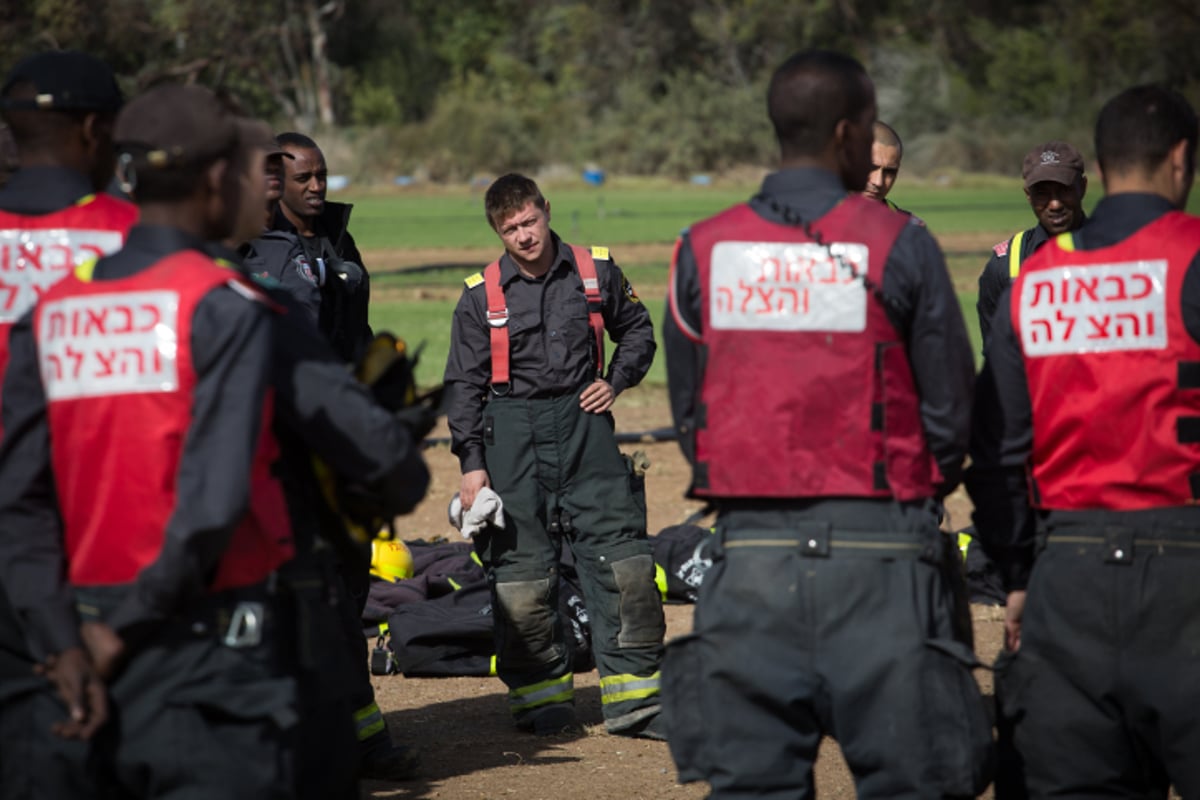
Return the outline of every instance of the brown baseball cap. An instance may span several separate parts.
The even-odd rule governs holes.
[[[1065,141],[1055,140],[1040,145],[1032,149],[1024,158],[1022,174],[1025,189],[1043,181],[1051,181],[1070,186],[1084,174],[1084,160],[1080,153],[1071,145]]]
[[[266,123],[238,116],[211,90],[200,86],[162,85],[151,89],[130,101],[117,117],[114,133],[117,151],[140,169],[162,169],[204,165],[233,154],[237,147],[244,145],[258,146],[268,150],[278,149]]]
[[[17,63],[7,75],[0,90],[0,108],[67,111],[115,112],[122,107],[123,98],[111,69],[101,60],[88,54],[76,51],[46,51],[28,57]],[[33,97],[8,97],[16,84],[29,84],[33,89]]]

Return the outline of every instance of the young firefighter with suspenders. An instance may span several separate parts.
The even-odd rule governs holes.
[[[557,563],[564,541],[573,550],[591,618],[606,729],[612,733],[659,738],[659,669],[665,627],[646,530],[644,487],[616,446],[610,409],[617,393],[641,381],[652,361],[655,347],[651,317],[604,248],[585,249],[564,244],[549,228],[549,206],[532,179],[508,174],[491,185],[484,200],[488,219],[505,245],[506,253],[482,272],[471,277],[455,312],[445,382],[451,396],[448,412],[454,450],[462,465],[461,507],[469,510],[476,501],[503,503],[495,524],[474,536],[475,547],[485,566],[494,598],[498,674],[509,688],[510,709],[518,726],[545,735],[576,726],[569,644],[557,612]],[[618,344],[605,375],[603,331]]]

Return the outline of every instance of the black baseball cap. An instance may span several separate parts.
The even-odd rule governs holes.
[[[79,51],[46,51],[28,57],[18,62],[8,74],[0,91],[0,108],[10,109],[115,112],[122,108],[123,98],[110,67],[98,58]],[[6,97],[15,84],[28,83],[34,88],[34,97]]]
[[[140,169],[162,169],[204,165],[231,154],[241,145],[259,146],[270,151],[277,148],[266,123],[237,116],[214,92],[202,86],[165,84],[153,88],[130,101],[118,115],[114,130],[117,153]]]

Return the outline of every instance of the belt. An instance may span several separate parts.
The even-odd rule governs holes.
[[[1096,534],[1050,532],[1045,541],[1047,547],[1073,547],[1082,555],[1100,555],[1106,563],[1128,564],[1133,562],[1137,553],[1165,556],[1185,556],[1200,557],[1200,532],[1193,534],[1169,534],[1164,531],[1138,531],[1132,528],[1105,526]]]
[[[882,531],[834,531],[829,523],[813,521],[794,525],[785,530],[755,529],[722,530],[721,548],[725,550],[782,548],[797,550],[802,557],[827,558],[835,556],[872,558],[894,558],[899,557],[939,559],[938,540],[912,532]],[[938,531],[937,536],[945,535]]]
[[[254,647],[262,642],[264,629],[269,625],[274,625],[278,616],[282,612],[272,577],[269,583],[211,593],[198,598],[164,623],[164,635],[177,637],[181,634],[194,638],[216,637],[226,646],[232,648]],[[98,590],[91,587],[76,587],[76,606],[82,620],[105,620],[120,603],[120,596],[104,588]]]

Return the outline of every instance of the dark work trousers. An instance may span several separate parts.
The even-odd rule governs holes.
[[[349,691],[356,736],[365,756],[376,747],[391,748],[392,743],[385,719],[376,701],[368,663],[368,642],[363,633],[362,613],[366,605],[370,587],[369,559],[363,560],[340,558],[337,569],[340,591],[348,599],[339,606],[342,634],[349,657],[351,672],[343,678]]]
[[[53,723],[67,719],[67,711],[48,681],[34,674],[35,662],[25,641],[24,632],[4,590],[0,587],[0,798],[7,800],[38,800],[42,798],[78,798],[86,800],[96,797],[94,783],[85,768],[89,748],[82,742],[69,742],[53,735],[50,730]]]
[[[525,400],[493,397],[484,410],[486,458],[491,485],[504,502],[506,525],[476,538],[477,550],[485,566],[494,599],[498,675],[509,688],[510,707],[519,726],[548,706],[573,702],[570,644],[558,611],[558,563],[563,541],[571,547],[592,627],[592,644],[601,682],[601,700],[607,730],[616,732],[636,725],[660,710],[659,674],[665,629],[661,600],[655,582],[651,548],[646,536],[644,483],[617,448],[611,415],[582,412],[577,394],[558,398]]]
[[[148,798],[176,800],[210,798],[281,799],[294,797],[292,740],[297,719],[295,681],[284,672],[281,637],[290,636],[292,623],[268,603],[258,625],[262,642],[233,647],[225,643],[234,603],[217,602],[214,596],[159,630],[131,658],[110,686],[110,720],[95,739],[93,761],[100,766],[101,798]],[[82,591],[79,600],[89,603]]]
[[[353,800],[358,797],[359,752],[354,723],[355,700],[362,692],[357,664],[366,660],[347,637],[346,615],[355,616],[354,604],[347,596],[333,565],[333,555],[327,548],[314,554],[302,554],[280,570],[281,580],[292,599],[296,621],[294,642],[291,651],[297,682],[300,718],[296,742],[296,796],[304,800]],[[350,631],[361,640],[361,628]]]
[[[37,683],[16,694],[0,696],[0,796],[7,800],[37,800],[63,798],[94,800],[98,795],[93,772],[89,763],[90,749],[86,742],[65,740],[51,734],[51,725],[67,718],[66,708],[46,681],[37,678]]]
[[[726,510],[717,519],[718,546],[699,593],[693,633],[670,643],[664,666],[664,708],[669,743],[682,780],[709,780],[713,798],[814,798],[813,767],[823,735],[835,737],[855,778],[859,799],[973,797],[987,787],[993,758],[990,722],[972,672],[976,657],[955,635],[953,595],[941,566],[942,546],[933,505],[844,500],[815,502],[806,507]]]
[[[1171,519],[1171,512],[1151,512],[1055,514],[1031,577],[1022,619],[1020,650],[1002,654],[997,664],[997,681],[1003,701],[1002,712],[1013,722],[1015,747],[1021,758],[1029,796],[1065,798],[1166,798],[1171,783],[1183,798],[1200,797],[1200,580],[1200,527],[1195,526],[1195,509],[1189,509],[1192,522]],[[1020,784],[1007,775],[1004,784]]]

